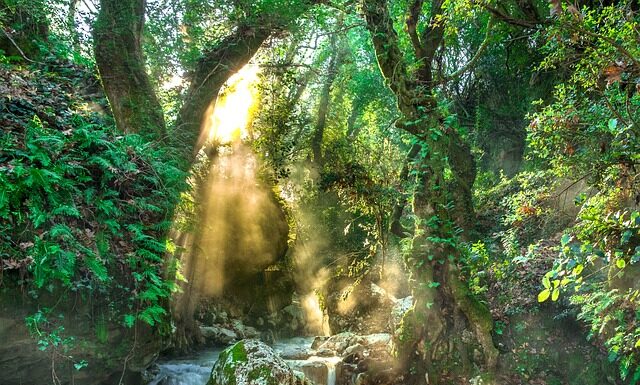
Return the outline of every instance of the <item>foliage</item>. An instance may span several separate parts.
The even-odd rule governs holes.
[[[25,70],[21,72],[8,72],[4,67],[0,73],[12,84],[26,84],[34,88],[16,88],[0,102],[4,108],[0,116],[5,128],[2,136],[0,162],[0,215],[4,219],[0,224],[0,254],[5,279],[15,279],[37,298],[41,290],[63,296],[68,291],[103,295],[113,310],[112,316],[129,328],[136,319],[151,325],[164,321],[164,304],[174,287],[172,281],[166,279],[165,255],[167,248],[164,236],[171,223],[170,215],[183,185],[184,175],[166,151],[138,136],[118,134],[112,125],[99,114],[87,112],[85,102],[67,97],[59,87],[72,87],[68,79],[59,74]],[[27,321],[32,329],[37,328],[43,318],[31,318]]]
[[[603,339],[610,352],[609,359],[619,363],[621,377],[635,384],[640,380],[638,352],[640,331],[636,316],[638,289],[635,284],[635,264],[640,258],[640,215],[637,210],[638,173],[639,133],[638,121],[640,101],[637,85],[640,55],[637,36],[638,20],[636,12],[622,3],[599,7],[559,8],[557,21],[546,31],[546,59],[540,64],[543,69],[560,69],[565,72],[566,81],[556,86],[553,102],[541,108],[532,118],[528,134],[532,154],[547,162],[555,175],[585,182],[589,186],[574,198],[580,209],[575,226],[566,230],[561,239],[559,253],[553,268],[543,279],[544,289],[539,293],[538,301],[557,300],[562,289],[570,292],[569,302],[578,307],[580,317],[590,328],[592,336]]]

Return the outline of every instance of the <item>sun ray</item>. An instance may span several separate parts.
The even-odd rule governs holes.
[[[250,122],[252,114],[255,109],[257,90],[256,86],[258,79],[259,67],[254,65],[247,65],[238,72],[229,78],[224,88],[221,92],[216,103],[214,111],[207,119],[205,129],[207,141],[218,144],[227,144],[241,139],[245,137],[247,133],[247,126]]]

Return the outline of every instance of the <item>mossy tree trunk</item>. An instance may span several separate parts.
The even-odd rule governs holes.
[[[424,383],[437,384],[442,375],[456,368],[463,374],[471,374],[471,356],[467,349],[470,344],[478,345],[483,354],[485,367],[490,371],[496,364],[497,352],[491,340],[492,320],[488,309],[475,300],[466,286],[460,279],[457,264],[460,254],[458,246],[459,229],[473,229],[474,214],[471,199],[471,187],[475,178],[475,164],[468,147],[454,128],[448,126],[437,105],[435,93],[438,82],[434,78],[434,64],[438,50],[443,46],[444,24],[434,21],[443,16],[443,0],[432,0],[429,4],[422,0],[411,1],[407,9],[406,28],[411,38],[413,54],[418,60],[415,70],[409,72],[406,53],[401,50],[386,0],[364,0],[363,10],[381,71],[397,98],[399,109],[404,116],[397,126],[417,137],[420,148],[417,185],[413,198],[413,211],[417,219],[413,233],[411,253],[406,260],[413,279],[414,308],[404,317],[399,344],[399,353],[411,384]],[[463,330],[470,331],[474,341],[462,341]],[[419,34],[418,20],[429,20]],[[431,5],[428,16],[421,14],[426,5]],[[415,147],[409,157],[415,156]]]
[[[99,12],[93,28],[95,57],[104,89],[108,99],[118,128],[126,133],[150,134],[157,138],[163,138],[166,132],[163,110],[159,102],[145,68],[145,64],[142,46],[142,36],[144,24],[146,0],[101,0]]]

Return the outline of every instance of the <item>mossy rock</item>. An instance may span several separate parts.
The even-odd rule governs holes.
[[[207,385],[306,385],[310,384],[307,380],[295,374],[291,368],[268,346],[259,340],[243,340],[222,351],[213,369]]]

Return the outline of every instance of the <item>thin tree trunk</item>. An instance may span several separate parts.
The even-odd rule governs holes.
[[[69,0],[69,4],[67,18],[67,26],[72,42],[74,51],[80,52],[82,47],[81,48],[80,37],[75,20],[77,12],[77,6],[81,0]]]
[[[316,122],[314,128],[311,144],[313,162],[320,171],[323,166],[323,161],[322,146],[331,96],[331,91],[334,83],[337,76],[339,63],[340,59],[337,44],[337,34],[332,34],[330,38],[330,44],[329,48],[331,51],[329,63],[327,70],[327,75],[321,91]]]

